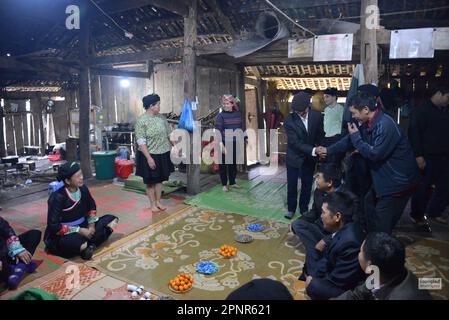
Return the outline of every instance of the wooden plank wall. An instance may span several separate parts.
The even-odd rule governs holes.
[[[153,92],[151,87],[152,81],[146,79],[136,78],[129,78],[130,86],[126,88],[121,87],[120,82],[123,78],[108,76],[101,76],[99,86],[93,87],[93,95],[97,95],[95,90],[100,90],[102,112],[103,112],[105,125],[112,125],[117,122],[122,123],[134,123],[136,119],[144,110],[142,106],[142,97],[152,92]]]
[[[197,72],[197,89],[199,105],[198,112],[198,118],[206,115],[220,106],[220,96],[226,93],[236,94],[236,73],[231,71],[216,68],[204,67],[198,67]],[[161,112],[166,113],[173,112],[180,115],[184,102],[183,89],[182,64],[166,64],[155,66],[155,92],[161,96]]]

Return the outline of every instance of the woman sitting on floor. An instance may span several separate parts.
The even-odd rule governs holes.
[[[88,189],[83,183],[83,176],[79,165],[75,162],[67,163],[60,167],[58,174],[58,180],[64,182],[64,186],[52,194],[48,201],[48,210],[47,227],[45,233],[44,240],[48,250],[53,254],[68,258],[80,255],[84,260],[90,260],[97,247],[108,239],[117,223],[119,219],[112,215],[105,215],[100,218],[96,216],[96,204]]]
[[[18,236],[17,236],[12,228],[7,221],[0,217],[0,282],[7,282],[9,288],[13,290],[17,288],[25,273],[33,273],[37,267],[37,264],[32,259],[34,253],[41,239],[41,232],[37,230],[30,230]]]

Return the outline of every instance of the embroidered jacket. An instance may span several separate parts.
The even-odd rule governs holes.
[[[14,231],[7,221],[0,217],[0,260],[2,260],[8,256],[11,258],[13,258],[18,254],[25,250],[21,244],[19,240]]]
[[[79,187],[80,193],[80,197],[77,201],[72,198],[68,190],[64,187],[51,194],[51,195],[48,201],[48,209],[47,226],[44,237],[45,241],[60,236],[62,236],[79,231],[81,226],[86,226],[91,223],[95,223],[99,219],[96,215],[96,206],[95,202],[86,186]]]

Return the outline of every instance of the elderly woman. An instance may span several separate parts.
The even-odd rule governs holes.
[[[160,97],[156,94],[151,94],[142,98],[143,106],[146,112],[137,118],[135,129],[135,133],[138,146],[138,150],[136,154],[136,175],[141,176],[144,182],[147,186],[147,195],[149,198],[152,212],[154,213],[166,210],[161,204],[162,182],[169,179],[170,173],[175,170],[170,158],[170,152],[173,144],[170,140],[171,129],[165,117],[160,114]]]
[[[215,120],[215,129],[221,133],[221,140],[222,160],[219,166],[220,177],[224,192],[228,192],[228,180],[230,187],[238,187],[236,184],[237,165],[236,156],[237,151],[236,145],[237,147],[236,137],[232,135],[235,130],[243,128],[241,112],[238,109],[236,98],[229,94],[222,95],[222,112],[218,114]],[[226,153],[232,151],[232,159],[226,160]]]
[[[45,243],[49,252],[53,254],[68,258],[80,255],[83,259],[87,260],[91,259],[95,249],[109,238],[118,222],[118,218],[112,215],[105,215],[101,217],[97,217],[96,212],[96,204],[90,193],[88,188],[84,185],[82,172],[79,165],[75,162],[71,162],[61,166],[58,173],[58,180],[65,182],[63,187],[52,193],[48,201],[48,211],[47,226],[44,237]]]
[[[13,290],[17,288],[25,273],[33,273],[37,267],[37,264],[32,259],[34,253],[41,239],[41,232],[38,230],[30,230],[18,236],[6,220],[0,217],[0,282],[4,281],[8,283],[8,287]]]

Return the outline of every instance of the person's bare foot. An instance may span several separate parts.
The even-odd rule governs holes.
[[[165,211],[167,208],[163,206],[162,205],[159,201],[156,205],[159,210],[161,211]]]
[[[229,190],[227,186],[223,186],[223,192],[228,192]]]
[[[242,187],[236,184],[234,184],[229,186],[233,188],[239,189]]]
[[[157,206],[151,206],[150,209],[153,213],[157,213],[161,211]]]

